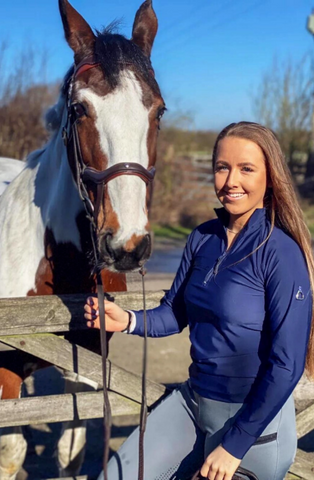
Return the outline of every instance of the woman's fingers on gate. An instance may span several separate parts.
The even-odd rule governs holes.
[[[87,313],[83,316],[88,319],[91,317],[95,316],[95,317],[99,315],[98,306],[98,299],[95,297],[88,297],[84,306],[84,311]],[[88,316],[89,314],[90,316],[90,317]]]
[[[105,299],[104,307],[105,313],[105,318],[106,330],[112,332],[119,332],[124,330],[128,326],[129,320],[129,314],[116,304]],[[87,326],[90,328],[100,328],[99,310],[98,299],[94,297],[88,297],[88,298],[84,307],[84,317],[87,321]]]
[[[86,305],[91,306],[89,307],[94,308],[94,310],[98,310],[98,299],[99,298],[95,297],[89,296],[91,297],[88,297],[86,301]]]
[[[96,328],[98,327],[99,329],[99,326],[98,326],[96,321],[88,321],[87,324],[88,327],[91,328]]]
[[[92,308],[87,305],[85,305],[84,308],[85,314],[84,312],[84,317],[87,319],[92,319],[94,317],[98,316],[98,312]]]
[[[86,301],[87,303],[88,304],[92,306],[93,304],[94,306],[94,298],[92,297],[88,297]],[[95,299],[96,301],[96,298]]]

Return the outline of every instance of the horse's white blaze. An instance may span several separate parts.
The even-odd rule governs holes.
[[[101,151],[108,157],[108,167],[121,162],[136,162],[147,168],[149,160],[147,145],[147,138],[149,126],[149,110],[143,104],[141,87],[133,72],[129,71],[122,71],[119,86],[111,93],[103,97],[86,88],[80,90],[80,101],[86,100],[93,105],[96,115],[96,127],[98,131]],[[112,207],[117,216],[120,227],[114,239],[114,246],[120,246],[130,239],[133,234],[142,235],[146,233],[147,216],[146,211],[146,187],[144,181],[137,177],[124,175],[111,180],[107,186]]]

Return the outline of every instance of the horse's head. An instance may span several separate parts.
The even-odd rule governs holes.
[[[131,40],[108,31],[93,33],[89,25],[66,0],[58,0],[67,42],[74,52],[74,71],[69,84],[68,101],[68,121],[65,129],[69,162],[81,195],[83,196],[97,227],[97,244],[100,266],[117,271],[125,271],[139,268],[151,254],[151,242],[148,227],[148,206],[150,199],[150,188],[156,156],[156,145],[159,123],[165,107],[150,61],[150,55],[157,28],[157,19],[150,0],[146,0],[136,13]]]

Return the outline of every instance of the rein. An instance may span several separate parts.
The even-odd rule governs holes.
[[[107,354],[107,339],[105,319],[105,308],[104,303],[105,297],[101,275],[98,268],[97,229],[98,231],[97,219],[103,196],[103,191],[110,180],[122,175],[130,175],[137,176],[145,182],[147,187],[152,184],[155,173],[155,167],[146,168],[134,162],[121,162],[101,171],[86,166],[83,160],[77,127],[77,120],[73,119],[72,108],[72,98],[73,84],[76,77],[92,68],[99,66],[93,57],[88,57],[77,65],[71,78],[68,89],[67,108],[68,112],[66,124],[63,128],[62,133],[63,143],[67,147],[72,143],[75,163],[76,183],[80,197],[83,202],[90,225],[90,231],[93,249],[95,265],[94,270],[97,280],[97,292],[99,307],[100,330],[103,380],[104,408],[104,451],[103,460],[104,480],[108,480],[107,469],[112,420],[107,384],[107,368],[106,364]],[[142,385],[142,398],[140,418],[139,457],[139,467],[138,480],[144,480],[144,435],[146,424],[147,412],[146,389],[147,337],[146,306],[144,276],[146,271],[141,267],[143,299],[144,323],[144,343]],[[97,192],[95,206],[90,199],[86,185],[86,181],[97,185]]]

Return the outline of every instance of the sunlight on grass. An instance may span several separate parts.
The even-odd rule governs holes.
[[[152,226],[152,230],[154,233],[156,237],[161,237],[173,239],[181,239],[185,240],[191,231],[192,230],[178,225],[170,226],[171,225],[163,226],[153,224]]]

